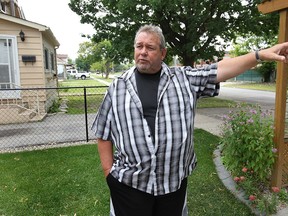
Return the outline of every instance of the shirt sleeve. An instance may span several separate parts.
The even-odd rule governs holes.
[[[106,93],[103,100],[97,113],[94,121],[92,125],[91,129],[94,133],[96,137],[104,140],[111,140],[111,118],[112,106],[112,102],[110,94],[111,87],[110,86]]]
[[[189,66],[183,68],[184,72],[189,80],[190,85],[194,90],[196,92],[197,98],[202,97],[211,97],[219,95],[220,83],[217,83],[217,64],[212,64],[202,68],[193,68]]]

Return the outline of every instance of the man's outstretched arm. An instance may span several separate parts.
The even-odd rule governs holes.
[[[218,67],[217,82],[221,82],[226,80],[237,76],[241,74],[247,70],[257,65],[258,61],[257,63],[255,52],[253,52],[245,55],[239,56],[234,58],[221,60],[218,64]],[[258,54],[260,59],[264,61],[280,61],[286,63],[288,62],[288,42],[280,44],[278,44],[270,48],[264,49],[259,51]]]

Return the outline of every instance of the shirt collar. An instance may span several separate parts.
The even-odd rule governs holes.
[[[136,66],[134,66],[132,67],[122,75],[120,77],[124,79],[126,81],[131,78],[131,77],[134,73],[136,69]],[[163,62],[162,63],[161,77],[164,73],[165,74],[168,76],[172,73],[171,72],[168,66]]]

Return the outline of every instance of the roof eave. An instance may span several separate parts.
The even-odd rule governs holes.
[[[41,32],[42,32],[55,43],[55,44],[58,48],[60,45],[60,44],[54,35],[51,29],[48,27],[44,25],[40,24],[30,21],[23,19],[18,18],[10,15],[5,14],[1,12],[0,13],[0,19],[1,19],[13,22],[18,24],[21,25],[27,26],[38,30]]]

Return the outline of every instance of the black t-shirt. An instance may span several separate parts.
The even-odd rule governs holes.
[[[146,119],[151,131],[153,138],[155,137],[155,120],[158,103],[157,97],[158,89],[160,78],[161,70],[158,72],[154,74],[150,74],[140,73],[137,69],[135,73],[137,86],[138,94],[138,95],[141,101],[143,109],[145,119]]]

